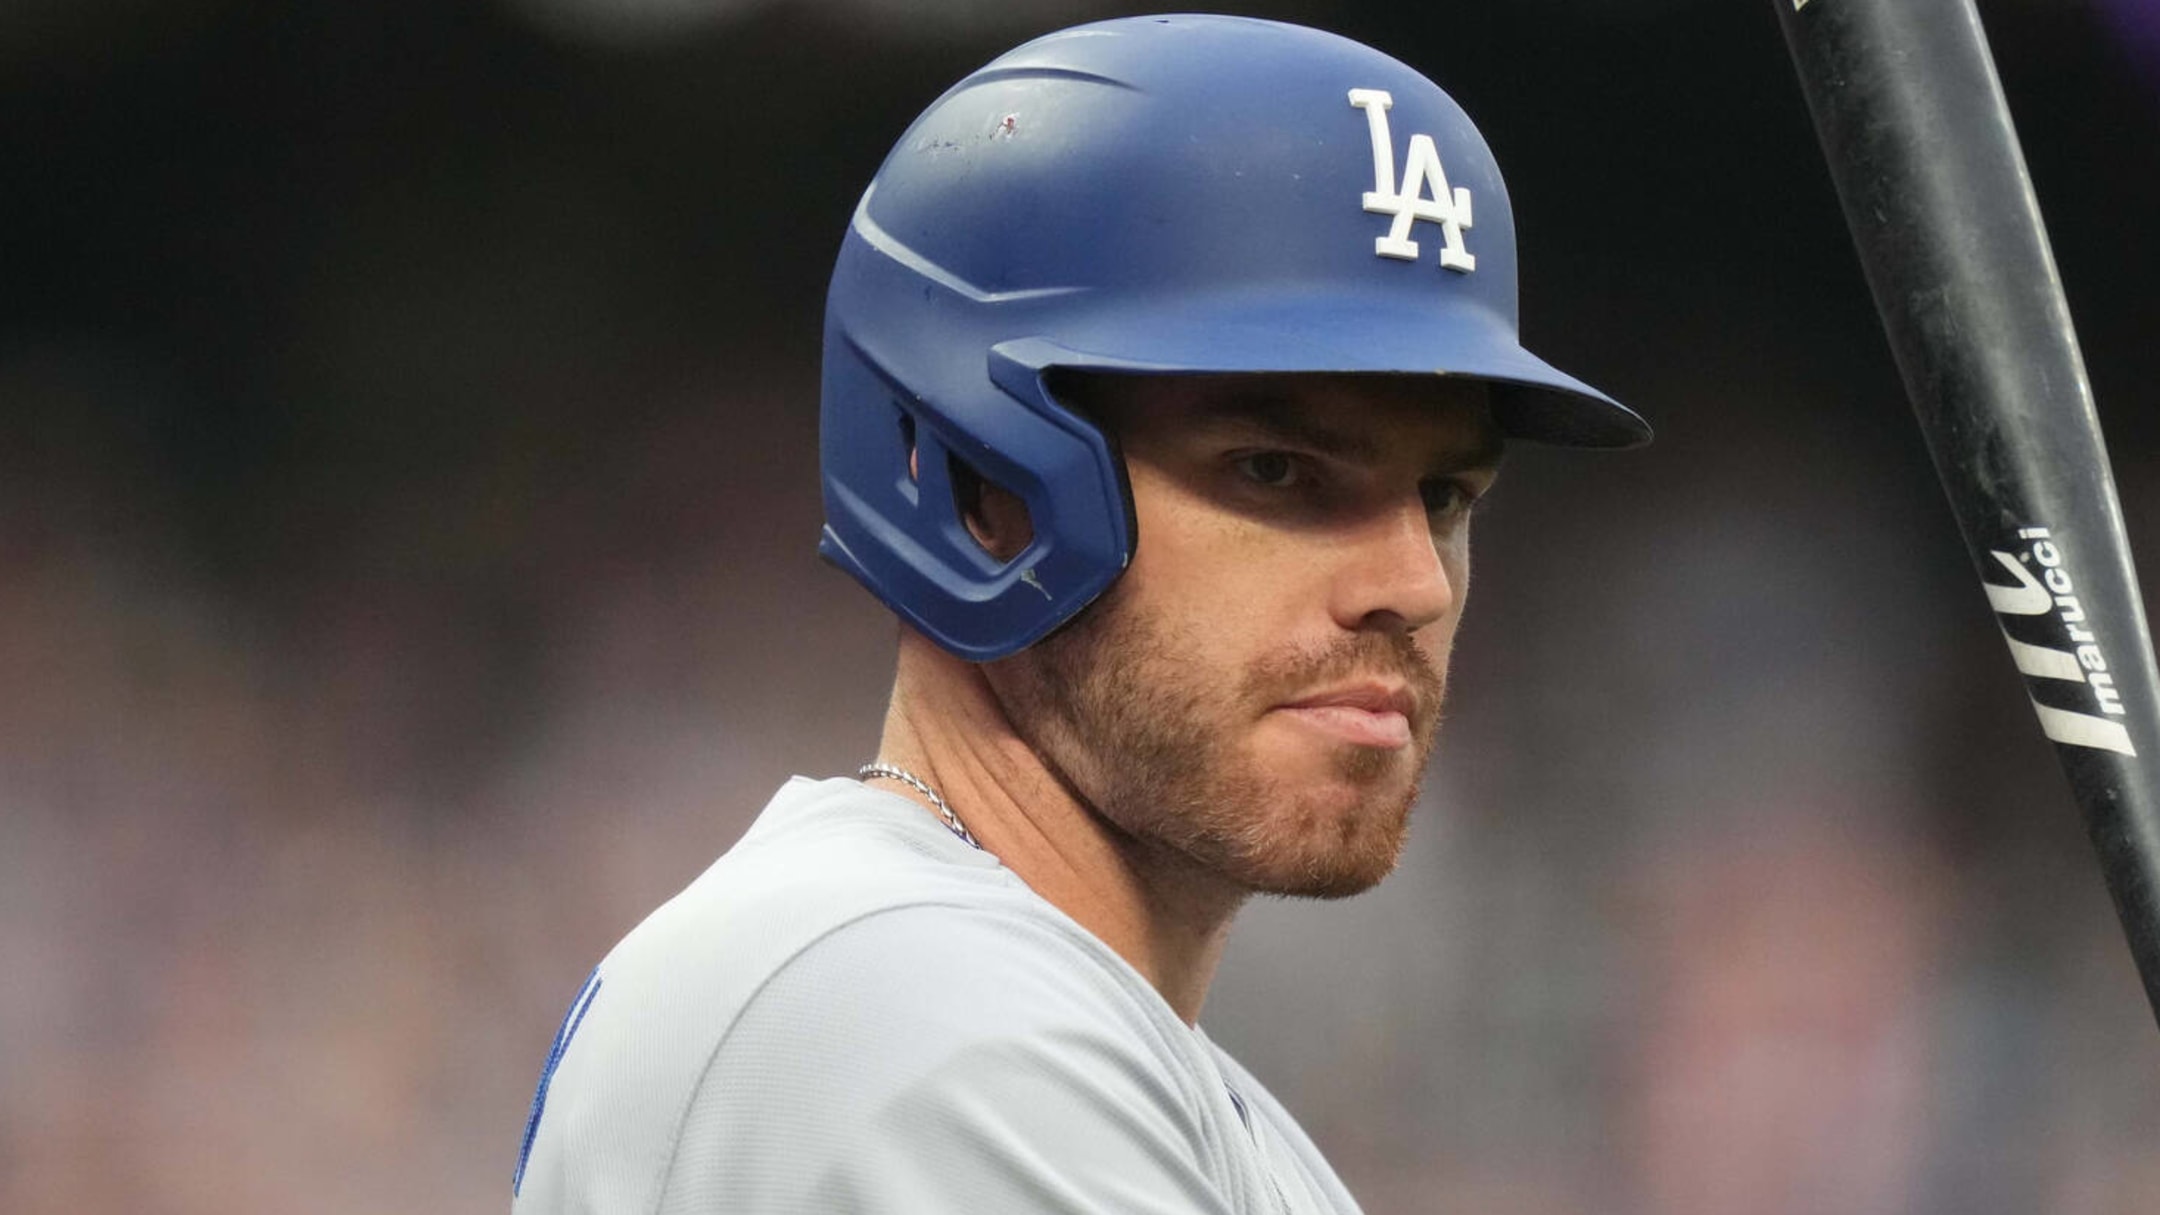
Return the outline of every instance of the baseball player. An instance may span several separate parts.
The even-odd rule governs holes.
[[[1419,73],[1367,47],[1307,28],[1230,17],[1166,16],[1085,25],[1022,45],[956,84],[908,128],[862,196],[830,284],[822,374],[823,551],[902,621],[894,686],[879,753],[852,778],[791,781],[740,842],[607,954],[575,998],[549,1051],[513,1177],[517,1213],[1349,1213],[1358,1207],[1290,1114],[1196,1024],[1235,912],[1252,892],[1338,897],[1368,888],[1394,866],[1430,744],[1467,581],[1469,508],[1490,487],[1505,438],[1619,447],[1648,439],[1640,418],[1519,346],[1511,210],[1492,156],[1462,110]]]

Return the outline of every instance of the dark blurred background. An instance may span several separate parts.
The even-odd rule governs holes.
[[[870,757],[889,675],[893,627],[864,594],[814,560],[816,349],[824,277],[854,199],[908,119],[953,79],[1023,37],[1135,6],[1079,0],[385,0],[368,6],[225,0],[7,0],[0,11],[0,1201],[8,1213],[502,1211],[527,1099],[562,1007],[603,949],[722,850],[788,773],[837,774]],[[1521,235],[1526,341],[1653,418],[1658,445],[1628,456],[1519,450],[1488,512],[1443,747],[1404,871],[1345,905],[1259,905],[1243,923],[1205,1021],[1301,1114],[1373,1215],[1439,1209],[1495,1213],[2144,1213],[2160,1207],[2160,1047],[2070,803],[1951,527],[1872,313],[1767,0],[1454,0],[1390,6],[1288,1],[1237,7],[1356,35],[1428,71],[1477,118],[1508,172]],[[2160,6],[2152,0],[1988,0],[1982,5],[2080,331],[2140,560],[2159,571]]]

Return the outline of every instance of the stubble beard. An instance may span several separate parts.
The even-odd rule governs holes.
[[[1437,727],[1445,678],[1410,636],[1389,630],[1350,634],[1319,650],[1289,649],[1265,656],[1239,673],[1206,670],[1194,657],[1203,652],[1173,625],[1138,612],[1114,590],[1074,622],[1017,656],[990,665],[990,679],[1015,729],[1046,767],[1096,813],[1146,850],[1213,875],[1246,892],[1330,899],[1346,897],[1371,888],[1396,867]],[[1247,755],[1252,729],[1265,709],[1347,678],[1366,675],[1401,678],[1414,690],[1419,705],[1405,750],[1340,744],[1329,757],[1334,780],[1324,789],[1297,788],[1270,773],[1264,755]]]

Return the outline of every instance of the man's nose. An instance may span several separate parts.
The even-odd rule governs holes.
[[[1343,537],[1340,563],[1332,587],[1336,622],[1345,629],[1393,628],[1414,632],[1444,617],[1456,604],[1458,595],[1434,538],[1423,500],[1414,496],[1362,519],[1351,533]]]

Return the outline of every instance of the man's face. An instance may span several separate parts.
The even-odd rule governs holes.
[[[1143,846],[1257,892],[1339,897],[1367,889],[1395,866],[1439,715],[1446,667],[1467,584],[1469,506],[1491,486],[1501,445],[1481,387],[1426,377],[1106,376],[1085,384],[1080,403],[1119,440],[1128,468],[1141,537],[1132,565],[1111,591],[1064,630],[985,670],[1021,737],[1096,811]]]

